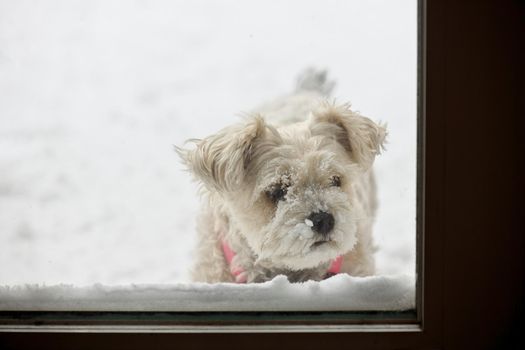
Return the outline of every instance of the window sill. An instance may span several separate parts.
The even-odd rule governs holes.
[[[196,283],[162,284],[137,284],[118,286],[108,286],[97,284],[91,286],[79,287],[68,285],[44,286],[33,285],[0,287],[0,311],[126,311],[143,312],[148,311],[167,312],[258,312],[277,311],[281,312],[306,311],[403,311],[415,308],[415,277],[406,275],[357,277],[341,274],[320,282],[290,283],[285,276],[278,276],[271,281],[259,284],[243,284],[221,283],[216,284]]]

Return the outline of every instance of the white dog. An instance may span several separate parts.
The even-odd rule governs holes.
[[[243,122],[226,128],[202,140],[192,140],[197,147],[190,149],[177,149],[185,164],[202,187],[206,202],[198,223],[198,244],[193,276],[194,281],[213,282],[263,282],[281,274],[287,275],[290,281],[321,280],[335,273],[343,272],[356,276],[372,275],[375,267],[372,227],[376,206],[376,188],[371,168],[376,155],[380,153],[386,133],[385,128],[351,110],[349,104],[337,105],[325,100],[333,84],[327,81],[325,73],[309,70],[300,77],[295,93],[260,108]]]

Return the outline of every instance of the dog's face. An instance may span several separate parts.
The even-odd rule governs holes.
[[[379,153],[385,136],[385,129],[368,119],[350,111],[348,107],[323,104],[307,121],[278,128],[268,125],[262,117],[256,117],[242,124],[225,129],[205,139],[196,141],[196,149],[179,151],[189,169],[212,195],[217,195],[228,214],[230,226],[243,236],[259,262],[272,266],[297,270],[315,267],[351,250],[356,243],[356,232],[360,220],[366,220],[361,202],[364,195],[354,186],[372,165],[375,155]]]

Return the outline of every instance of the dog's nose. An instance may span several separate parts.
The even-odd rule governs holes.
[[[313,213],[307,218],[313,223],[312,230],[318,233],[325,235],[333,229],[335,221],[333,215],[329,213],[320,211],[320,212]]]

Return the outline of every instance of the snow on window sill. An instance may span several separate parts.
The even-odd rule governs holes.
[[[163,284],[137,284],[117,286],[96,285],[81,287],[66,285],[45,286],[35,285],[0,286],[0,310],[5,311],[183,311],[399,311],[415,309],[415,277],[407,275],[357,277],[341,274],[320,282],[289,283],[285,276],[278,276],[271,281],[259,284],[241,284],[221,283],[217,284],[195,283]]]

